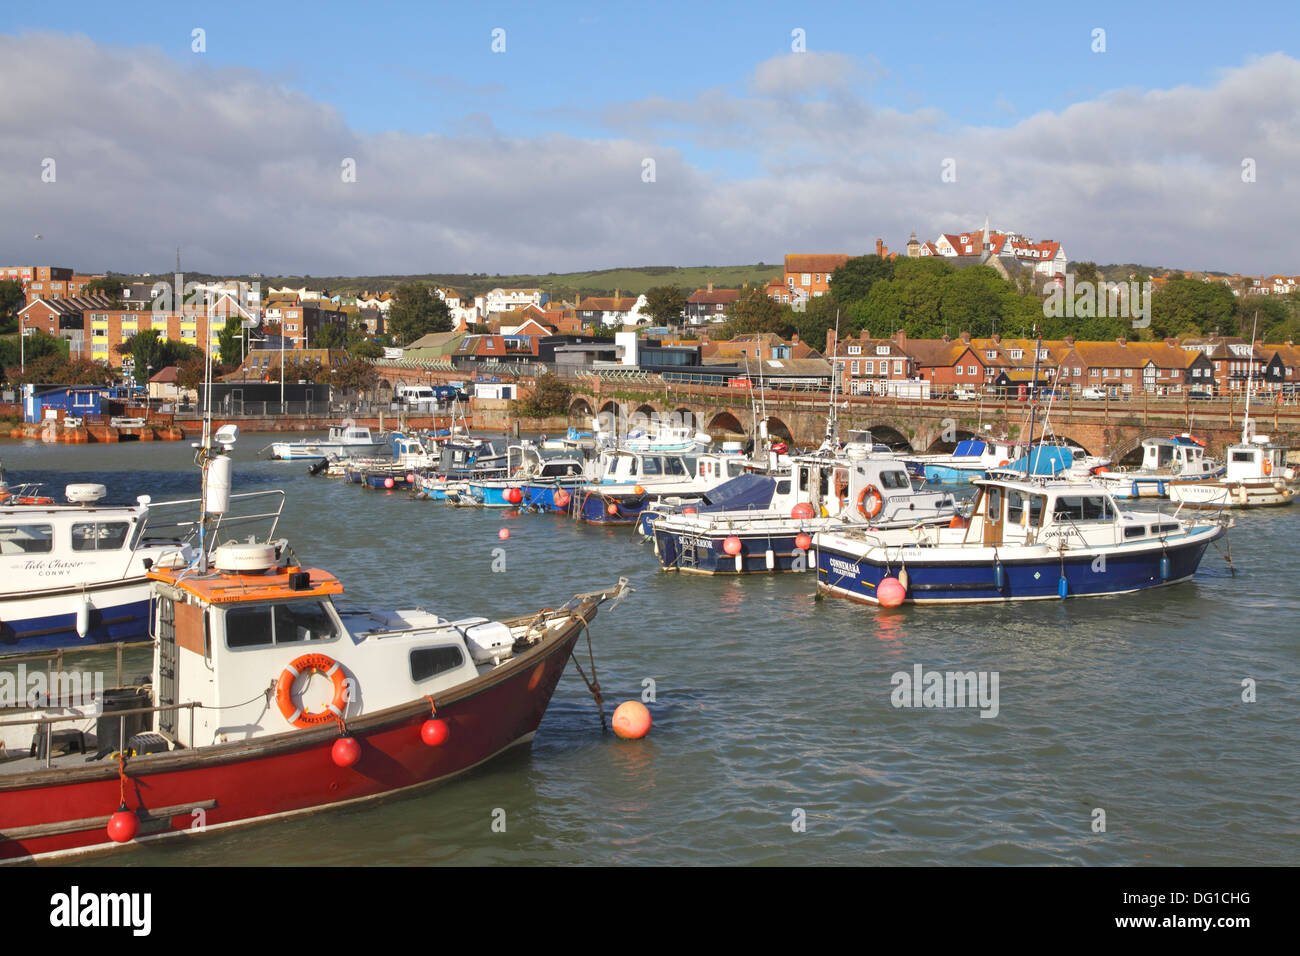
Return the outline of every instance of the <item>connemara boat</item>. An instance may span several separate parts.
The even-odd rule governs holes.
[[[851,528],[826,531],[814,536],[819,592],[880,604],[1009,601],[1122,594],[1191,579],[1207,547],[1225,533],[1219,522],[1199,522],[1153,512],[1122,512],[1111,495],[1094,483],[1055,479],[1028,480],[980,479],[970,522],[960,527],[927,527],[890,531]]]
[[[421,609],[380,614],[344,613],[333,603],[344,587],[331,573],[299,565],[285,545],[226,542],[185,566],[156,566],[149,574],[153,590],[155,646],[152,681],[145,694],[107,692],[99,704],[34,711],[0,723],[7,751],[18,734],[18,755],[0,762],[0,860],[37,860],[113,848],[119,844],[195,835],[416,790],[453,777],[532,739],[576,643],[603,602],[621,597],[627,585],[576,596],[564,606],[495,621],[480,616],[451,620]],[[223,505],[219,489],[204,502],[208,512]],[[221,456],[207,455],[205,469]]]

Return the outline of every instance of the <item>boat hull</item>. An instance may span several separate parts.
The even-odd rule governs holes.
[[[697,537],[686,533],[655,527],[653,533],[656,555],[662,570],[706,574],[744,574],[804,572],[815,567],[815,557],[812,553],[798,549],[796,545],[797,530],[781,533],[746,534],[730,532]],[[742,541],[739,555],[726,554],[724,542],[732,533]]]
[[[1109,553],[1086,550],[1077,556],[1061,556],[1046,547],[1037,555],[1020,558],[1005,557],[1006,551],[996,560],[1003,570],[1000,588],[994,559],[972,560],[963,556],[935,555],[936,549],[888,549],[888,558],[876,555],[877,548],[859,557],[832,544],[818,541],[817,568],[818,591],[866,603],[877,603],[876,590],[884,576],[897,576],[904,566],[909,577],[905,603],[959,603],[1057,599],[1064,597],[1094,597],[1127,593],[1185,581],[1193,576],[1209,544],[1224,533],[1222,527],[1217,526],[1167,540],[1165,544]],[[1064,596],[1060,591],[1062,575],[1067,583]],[[1162,569],[1162,557],[1168,556],[1168,566]]]
[[[1169,485],[1169,496],[1171,500],[1193,508],[1232,508],[1277,507],[1290,505],[1295,497],[1295,491],[1284,485],[1278,487],[1270,483],[1193,482],[1187,484],[1176,482]]]
[[[565,632],[480,680],[453,690],[437,702],[437,715],[451,727],[447,741],[437,748],[425,745],[420,731],[431,710],[423,699],[348,721],[348,731],[361,745],[361,759],[352,767],[338,767],[330,757],[338,732],[332,725],[243,742],[134,758],[127,762],[126,803],[142,822],[137,842],[202,833],[374,799],[437,784],[468,770],[533,737],[581,631],[577,616]],[[0,861],[35,859],[114,849],[105,829],[109,815],[118,808],[120,784],[116,766],[108,761],[71,770],[54,769],[0,780]]]
[[[134,580],[60,594],[29,594],[0,598],[0,657],[112,643],[126,643],[149,639],[150,583],[142,577]],[[77,632],[77,606],[88,599],[91,606],[87,621],[89,627],[84,637]]]

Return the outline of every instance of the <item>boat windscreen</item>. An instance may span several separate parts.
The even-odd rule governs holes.
[[[729,480],[710,490],[702,499],[703,503],[714,510],[743,510],[748,508],[763,509],[769,506],[776,487],[776,480],[768,476],[751,473],[745,473]]]

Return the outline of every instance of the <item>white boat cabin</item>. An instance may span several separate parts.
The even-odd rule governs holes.
[[[1118,544],[1180,532],[1184,526],[1179,520],[1158,514],[1121,511],[1111,493],[1091,482],[979,480],[975,482],[978,489],[970,519],[965,528],[939,529],[940,543],[989,546],[1018,545],[1045,545],[1055,550]]]

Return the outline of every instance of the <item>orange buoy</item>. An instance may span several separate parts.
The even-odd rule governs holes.
[[[395,485],[394,479],[392,477],[388,477],[384,479],[383,485],[387,489],[393,489]]]
[[[127,809],[126,804],[122,803],[117,811],[111,815],[107,825],[107,833],[111,840],[118,843],[124,843],[133,840],[139,832],[139,820],[136,814]]]
[[[648,708],[638,701],[625,701],[616,708],[612,720],[612,726],[616,734],[622,739],[640,739],[646,736],[651,728],[652,718]]]
[[[724,539],[723,545],[723,549],[726,554],[733,556],[740,554],[742,550],[742,543],[740,538],[735,535],[730,535]]]
[[[500,540],[507,540],[510,536],[510,532],[508,528],[503,528],[498,531],[498,536]]]
[[[607,505],[606,510],[607,514],[611,516],[616,516],[618,513],[618,507],[615,503],[611,503]]]
[[[693,515],[697,513],[697,509],[689,506],[683,509],[683,514]]]
[[[955,529],[966,528],[966,520],[961,514],[955,514],[951,518],[948,526]]]
[[[796,548],[803,551],[807,551],[811,547],[812,539],[811,535],[806,532],[801,532],[796,536],[795,541]]]
[[[639,485],[634,486],[634,493],[639,496],[644,495],[645,491],[644,487],[638,484]]]
[[[569,493],[563,489],[558,489],[553,496],[553,500],[555,507],[562,509],[567,507],[571,499]]]
[[[339,738],[333,743],[331,756],[334,763],[341,767],[348,767],[354,765],[361,757],[361,746],[355,738],[349,736]]]
[[[881,580],[876,589],[877,599],[882,606],[888,608],[896,607],[902,604],[906,596],[906,589],[896,577],[888,576]]]
[[[414,484],[416,481],[416,475],[413,473],[408,473],[406,476],[407,484]]]
[[[795,505],[791,511],[791,517],[797,520],[810,519],[814,517],[815,513],[812,505],[807,502],[802,502]]]
[[[442,719],[433,718],[425,721],[421,728],[421,739],[427,745],[433,747],[441,746],[449,738],[449,725]]]

